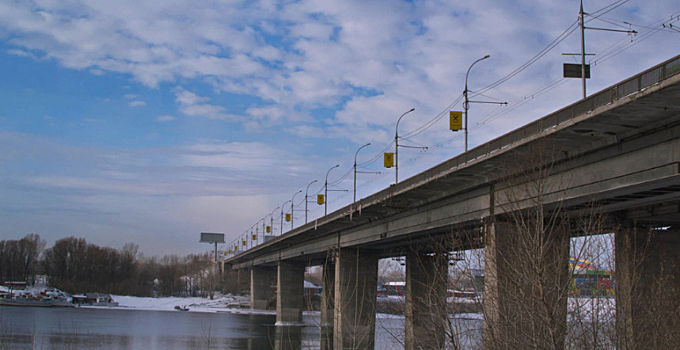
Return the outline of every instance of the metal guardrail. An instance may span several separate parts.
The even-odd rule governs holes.
[[[520,140],[556,126],[572,119],[577,116],[602,106],[607,105],[632,94],[642,91],[649,87],[680,73],[680,55],[679,55],[619,83],[602,90],[591,96],[546,116],[470,150],[403,182],[405,186],[412,181],[418,182],[418,179],[427,178],[441,174],[477,159],[481,158],[505,148]]]

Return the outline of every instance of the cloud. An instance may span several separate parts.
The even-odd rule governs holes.
[[[151,87],[167,82],[173,83],[197,79],[225,92],[252,96],[285,112],[268,120],[272,122],[306,122],[316,108],[338,108],[349,111],[352,103],[379,104],[382,95],[413,105],[419,102],[431,116],[462,91],[460,86],[465,68],[478,57],[491,52],[493,60],[474,72],[474,85],[487,84],[519,66],[572,23],[577,9],[577,3],[507,3],[485,0],[472,4],[431,1],[391,3],[380,1],[345,1],[338,3],[302,0],[273,6],[267,2],[249,2],[236,6],[213,1],[200,2],[178,1],[167,3],[141,1],[120,6],[118,2],[44,2],[38,7],[29,2],[0,5],[0,24],[11,36],[11,54],[34,58],[38,54],[70,68],[87,69],[94,74],[108,72],[128,74],[136,81]],[[268,121],[255,113],[238,116],[224,105],[208,102],[211,98],[186,91],[177,96],[182,114],[237,121],[251,125],[265,125]],[[617,16],[632,23],[649,23],[661,19],[672,2],[665,0],[653,6],[633,9],[627,3],[616,11]],[[606,47],[614,34],[589,33],[589,43]],[[558,76],[559,72],[530,75],[539,84],[545,84],[547,78]],[[388,119],[371,121],[374,126],[388,127]],[[594,10],[609,4],[602,0],[589,4]],[[563,16],[568,5],[573,5],[573,16]],[[571,38],[564,49],[577,43]],[[346,114],[336,118],[350,122]],[[252,112],[263,106],[250,107]]]
[[[6,51],[8,54],[16,56],[25,57],[31,58],[37,60],[38,58],[37,56],[30,52],[24,51],[26,50],[16,49],[11,49]]]
[[[299,125],[294,127],[286,129],[287,132],[306,138],[322,138],[327,136],[327,132],[326,129],[318,127],[307,125]]]
[[[189,91],[185,90],[180,87],[176,87],[175,90],[176,102],[177,102],[183,105],[194,105],[200,103],[209,101],[209,98],[205,97],[201,97]]]
[[[205,103],[211,100],[209,98],[200,96],[194,93],[188,91],[178,86],[175,90],[176,101],[179,105],[179,111],[184,114],[190,116],[204,117],[209,119],[226,120],[238,120],[242,117],[226,113],[225,114],[226,108],[219,105]]]
[[[309,171],[314,168],[313,160],[297,156],[294,147],[284,150],[258,142],[236,142],[204,141],[171,148],[112,149],[83,146],[74,147],[44,137],[27,134],[4,132],[0,130],[0,148],[6,151],[0,154],[0,169],[13,169],[12,173],[4,173],[0,191],[4,194],[0,200],[0,218],[6,225],[6,233],[16,232],[20,237],[28,232],[38,232],[50,241],[67,236],[76,235],[101,244],[116,247],[133,240],[142,245],[145,252],[164,253],[176,251],[177,247],[191,245],[195,239],[161,250],[151,249],[150,241],[135,238],[135,234],[148,236],[160,241],[174,240],[182,232],[199,232],[208,228],[231,233],[230,228],[248,225],[261,208],[270,208],[271,193],[278,194],[283,184],[310,177]],[[115,231],[125,234],[121,237]]]
[[[0,221],[11,220],[18,211],[48,228],[55,218],[67,217],[57,230],[67,235],[82,230],[67,221],[82,223],[83,229],[114,233],[111,227],[124,227],[132,238],[150,232],[170,241],[185,231],[199,232],[200,221],[213,228],[248,226],[288,193],[322,175],[327,166],[349,160],[361,144],[374,144],[359,156],[371,157],[391,145],[398,117],[411,107],[417,110],[400,121],[399,135],[410,135],[426,124],[432,127],[403,141],[430,146],[427,154],[405,148],[399,172],[407,176],[461,152],[461,135],[449,132],[441,115],[462,105],[452,105],[462,94],[466,71],[475,60],[489,53],[491,57],[470,70],[469,87],[474,92],[515,71],[576,21],[579,1],[555,2],[481,0],[472,2],[420,1],[330,1],[304,0],[288,2],[254,1],[38,1],[0,2],[0,30],[6,53],[19,62],[34,61],[98,75],[90,78],[126,86],[122,99],[132,107],[170,96],[176,110],[157,109],[149,112],[157,123],[181,119],[181,126],[153,124],[154,129],[140,131],[137,140],[157,136],[152,146],[120,144],[111,147],[81,146],[81,140],[57,142],[28,134],[0,133],[0,169],[14,169],[2,173],[2,193],[14,193],[0,199]],[[474,104],[470,110],[470,142],[472,147],[581,98],[579,81],[567,81],[540,98],[533,98],[537,89],[561,78],[562,52],[572,52],[581,46],[577,31],[517,76],[478,98],[511,102],[508,107]],[[596,53],[593,78],[587,84],[593,92],[677,54],[678,35],[662,31],[647,37],[654,29],[636,28],[642,33],[632,39],[616,33],[587,32],[587,50]],[[645,25],[657,23],[678,7],[674,0],[662,0],[643,6],[629,1],[606,15],[610,19]],[[610,4],[610,0],[592,0],[585,11],[592,13]],[[68,124],[68,113],[50,110],[58,124]],[[371,185],[377,190],[389,185],[389,180],[377,177]],[[74,117],[81,121],[107,123],[105,112],[99,119],[85,119],[81,113]],[[521,104],[521,108],[505,115],[501,112]],[[128,141],[136,137],[121,133],[121,140]]]
[[[160,122],[167,122],[174,121],[176,118],[172,116],[168,115],[162,115],[164,116],[159,116],[154,119],[155,121]]]

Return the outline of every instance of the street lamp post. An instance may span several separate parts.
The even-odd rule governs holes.
[[[353,165],[354,171],[354,191],[353,202],[356,202],[356,186],[357,166],[357,156],[358,154],[361,149],[370,145],[372,144],[370,143],[368,143],[362,146],[356,151],[354,159],[354,167]]]
[[[283,227],[284,211],[283,213],[286,204],[293,201],[289,200],[283,203],[281,207],[281,220],[280,235],[282,235]]]
[[[308,219],[308,190],[311,185],[316,182],[318,181],[316,179],[309,184],[308,185],[305,192],[305,224],[307,223]]]
[[[262,225],[262,240],[264,244],[264,238],[266,231],[266,217],[267,215],[264,216],[262,220],[263,224]],[[258,235],[258,239],[259,241],[259,237]]]
[[[331,170],[340,166],[337,164],[329,169],[327,172],[325,179],[324,190],[325,188],[324,197],[324,215],[327,215],[327,205],[328,199],[327,195],[328,191],[328,176]]]
[[[268,215],[270,215],[270,219],[271,219],[270,224],[271,232],[273,236],[273,215],[276,210],[280,208],[281,207],[277,207]]]
[[[294,226],[294,199],[296,195],[302,192],[302,190],[300,190],[294,194],[291,200],[291,230],[293,230]]]
[[[258,230],[259,232],[259,226],[260,225],[256,226],[256,230],[255,245],[258,245],[259,241],[259,235],[260,237]],[[261,220],[263,223],[263,236],[264,234],[265,228],[264,230],[266,216],[256,222],[259,223]],[[251,238],[252,240],[252,237]]]
[[[468,76],[471,69],[476,63],[481,61],[490,57],[490,55],[486,55],[472,63],[468,69],[466,74],[465,81],[464,97],[464,101],[465,125],[465,153],[468,149],[468,111],[469,107],[468,92]]]
[[[246,248],[248,248],[248,242],[250,242],[250,246],[252,249],[253,245],[253,244],[251,240],[252,239],[253,231],[253,227],[255,227],[255,232],[257,232],[257,229],[259,221],[257,223],[252,226],[251,227],[250,231],[250,235],[249,237],[246,233]]]
[[[398,126],[401,119],[407,114],[414,111],[416,109],[414,108],[413,108],[408,111],[402,114],[399,118],[396,125],[395,132],[395,162],[394,167],[395,165],[395,184],[398,183],[398,131]]]

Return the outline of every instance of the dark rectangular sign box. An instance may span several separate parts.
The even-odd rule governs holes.
[[[581,64],[573,64],[565,63],[563,67],[563,77],[568,78],[581,78],[582,68]],[[590,77],[590,65],[585,65],[585,70],[586,78],[589,79]]]

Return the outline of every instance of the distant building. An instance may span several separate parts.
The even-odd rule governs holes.
[[[612,271],[607,270],[590,261],[569,257],[569,270],[571,274],[571,278],[569,288],[569,294],[572,296],[590,296],[594,295],[609,296],[613,296],[614,292],[615,284]],[[470,269],[471,273],[477,293],[484,292],[484,269]]]
[[[377,294],[384,297],[389,296],[404,296],[406,291],[406,282],[389,282],[380,285],[379,284]]]
[[[591,296],[595,295],[602,296],[614,296],[614,281],[612,272],[601,267],[590,261],[570,257],[569,266],[572,273],[572,277],[569,291],[572,296]]]

